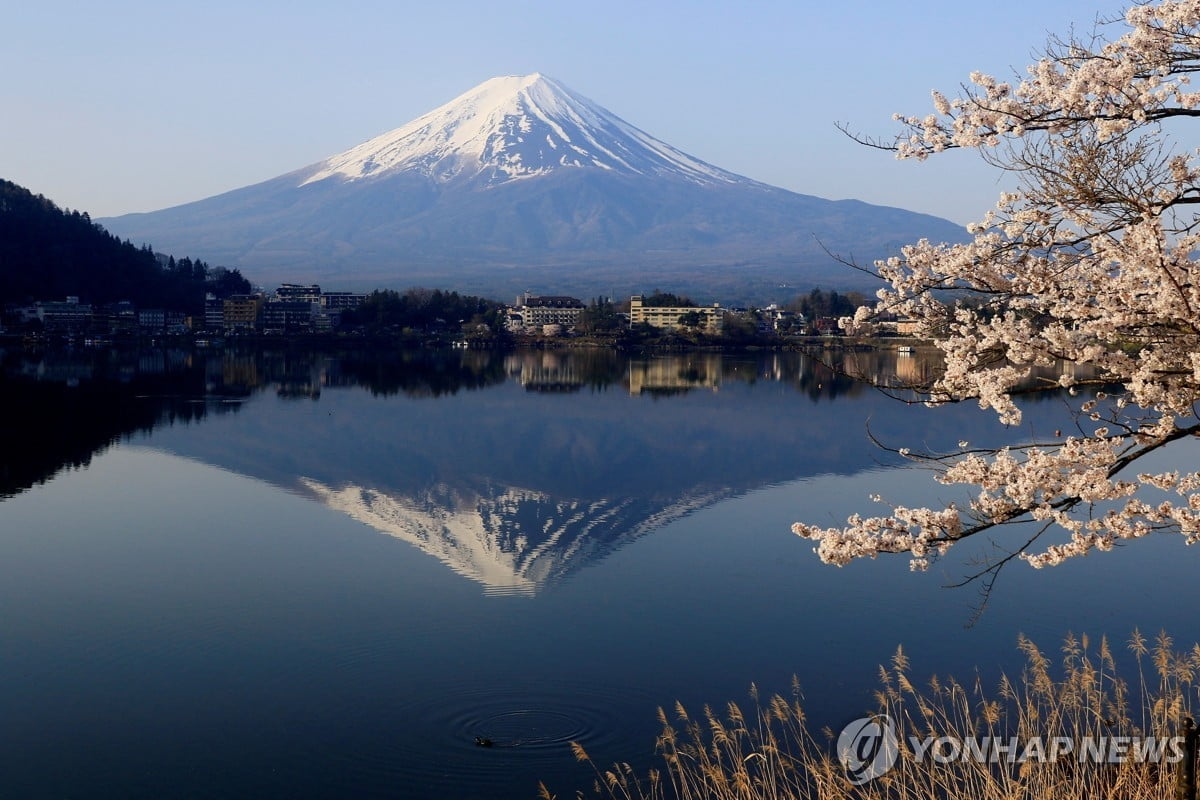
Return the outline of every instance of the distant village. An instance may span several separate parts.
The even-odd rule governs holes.
[[[0,334],[84,338],[87,344],[103,344],[118,338],[180,336],[201,338],[261,336],[270,337],[362,333],[366,326],[354,314],[382,294],[322,290],[318,284],[283,284],[271,292],[262,291],[219,298],[209,293],[201,315],[157,308],[138,308],[128,301],[94,306],[76,296],[4,307],[0,322]],[[688,334],[716,339],[729,335],[787,338],[841,335],[836,315],[807,314],[773,304],[762,308],[742,308],[695,304],[686,298],[656,291],[653,295],[632,295],[627,302],[593,300],[587,303],[577,297],[523,293],[512,304],[500,306],[488,319],[432,319],[416,333],[464,336],[501,332],[516,339],[556,339],[632,330]],[[885,332],[903,336],[912,333],[909,322],[898,320],[885,325]]]
[[[207,295],[202,316],[158,308],[139,308],[127,301],[95,306],[81,301],[78,296],[69,296],[61,300],[41,301],[22,306],[9,306],[4,309],[3,324],[22,332],[39,331],[49,334],[108,336],[135,335],[164,335],[260,333],[268,336],[337,330],[342,311],[360,306],[367,295],[348,292],[323,292],[318,285],[283,284],[272,293],[237,294],[224,298]]]

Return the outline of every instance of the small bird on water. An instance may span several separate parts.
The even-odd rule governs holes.
[[[492,747],[494,743],[490,739],[478,736],[476,736],[474,742],[476,746],[483,747]]]

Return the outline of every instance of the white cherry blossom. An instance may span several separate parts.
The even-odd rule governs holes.
[[[1189,76],[1200,69],[1200,0],[1169,0],[1130,8],[1123,20],[1103,26],[1095,40],[1051,42],[1042,58],[1012,83],[975,71],[961,97],[933,93],[933,114],[896,117],[903,129],[893,143],[859,140],[920,161],[948,149],[971,148],[1018,180],[1018,190],[1002,192],[995,207],[967,229],[972,239],[958,245],[920,241],[874,266],[886,284],[876,306],[841,321],[850,332],[869,331],[878,312],[907,316],[944,352],[945,370],[926,391],[929,403],[973,400],[1011,426],[1021,422],[1021,410],[1014,398],[1021,392],[1068,390],[1079,415],[1052,438],[996,451],[969,450],[962,441],[958,453],[922,456],[901,448],[899,454],[936,465],[941,482],[974,486],[969,506],[938,509],[895,507],[877,517],[851,517],[843,528],[825,528],[797,522],[793,531],[814,541],[821,559],[839,565],[881,553],[908,553],[916,570],[962,539],[1024,520],[1030,523],[1009,546],[1012,555],[1040,568],[1162,530],[1178,531],[1190,543],[1200,539],[1200,472],[1137,472],[1140,457],[1200,432],[1200,217],[1200,155],[1181,134],[1188,119],[1200,116],[1200,92],[1192,91]],[[1066,361],[1084,368],[1053,381],[1034,383],[1035,369]]]

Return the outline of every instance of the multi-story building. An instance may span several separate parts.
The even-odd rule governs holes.
[[[223,300],[217,299],[212,293],[206,295],[204,310],[204,328],[209,331],[221,331],[224,327],[224,304]]]
[[[227,330],[255,330],[260,327],[263,299],[261,295],[233,295],[223,301],[223,328]]]
[[[57,331],[82,331],[87,329],[91,326],[92,318],[92,306],[88,304],[80,304],[78,296],[70,296],[61,302],[49,301],[36,303],[37,316],[46,330]]]
[[[165,329],[168,334],[178,334],[185,333],[190,329],[189,316],[183,312],[169,310],[164,312],[164,323]]]
[[[643,296],[637,295],[631,297],[630,312],[630,322],[632,326],[644,322],[654,327],[673,330],[682,327],[681,318],[692,313],[698,314],[701,322],[700,326],[710,333],[720,333],[723,327],[724,311],[718,303],[708,307],[678,306],[647,306],[643,304]]]
[[[92,316],[92,327],[93,331],[103,334],[117,335],[136,334],[139,329],[138,311],[131,301],[120,301],[94,308]]]
[[[356,308],[364,302],[366,295],[357,293],[345,292],[325,292],[320,295],[320,305],[323,310],[330,311],[339,311]]]
[[[568,328],[576,325],[585,307],[579,299],[566,296],[535,296],[525,293],[518,298],[518,304],[511,312],[520,316],[522,326],[526,329],[542,330],[543,326],[555,324]]]
[[[284,283],[275,291],[275,300],[287,302],[297,302],[320,303],[322,295],[320,286],[316,284],[304,285]]]
[[[312,320],[313,330],[325,332],[337,329],[340,325],[342,311],[332,311],[320,309],[314,313]]]
[[[263,304],[261,311],[261,321],[264,332],[271,333],[286,333],[307,332],[312,330],[314,314],[314,308],[320,308],[309,301],[287,301],[277,300]]]
[[[143,330],[159,332],[163,331],[166,325],[166,312],[162,309],[139,309],[137,313],[138,327]]]

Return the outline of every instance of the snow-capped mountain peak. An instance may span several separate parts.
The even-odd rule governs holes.
[[[957,242],[963,235],[961,227],[945,221],[852,201],[827,201],[744,178],[697,159],[651,136],[543,74],[494,78],[403,126],[334,157],[264,181],[173,208],[102,221],[115,236],[153,243],[164,252],[183,252],[254,272],[257,279],[353,281],[377,286],[428,285],[509,294],[531,286],[586,296],[686,279],[726,287],[744,269],[755,287],[845,282],[844,270],[828,251],[851,253],[864,262],[892,255],[901,244],[923,238]]]
[[[537,74],[493,78],[415,120],[311,167],[301,186],[335,177],[350,181],[379,177],[396,171],[416,172],[441,183],[462,180],[481,181],[488,185],[547,174],[560,169],[587,168],[659,176],[674,176],[699,184],[752,183],[746,179],[700,161],[651,136],[545,75]]]

